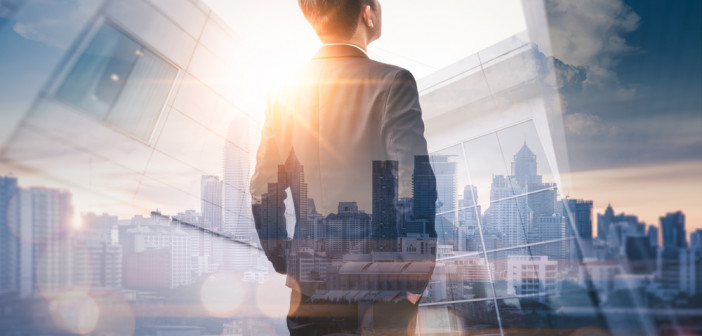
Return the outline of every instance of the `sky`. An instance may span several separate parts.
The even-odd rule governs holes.
[[[564,106],[564,117],[574,197],[595,200],[595,211],[601,214],[610,201],[615,210],[638,215],[649,224],[659,225],[658,218],[666,213],[681,210],[685,213],[688,232],[702,227],[702,213],[699,192],[702,188],[702,59],[702,3],[697,1],[621,0],[601,0],[580,2],[548,0],[547,9],[554,56],[562,62],[560,69],[563,74],[570,74],[560,90]]]
[[[546,4],[553,51],[563,81],[560,88],[571,171],[566,173],[573,184],[571,197],[594,200],[594,211],[601,214],[610,202],[616,210],[638,215],[648,224],[658,225],[658,218],[668,212],[680,210],[686,213],[688,231],[702,227],[702,212],[697,191],[702,189],[702,93],[700,6],[699,1],[625,0],[603,0],[581,1],[547,0]],[[526,29],[520,1],[449,1],[431,2],[412,0],[383,0],[383,37],[368,48],[372,58],[406,67],[420,78]],[[226,0],[205,0],[238,33],[266,64],[280,64],[280,69],[273,66],[272,73],[304,63],[320,44],[300,13],[295,1],[234,2]],[[264,20],[273,24],[260,24]]]
[[[573,184],[571,197],[594,200],[595,213],[602,213],[609,202],[616,210],[638,215],[649,224],[658,225],[658,218],[668,212],[680,210],[686,213],[688,232],[702,227],[702,210],[699,193],[702,188],[702,45],[702,2],[694,0],[680,1],[645,0],[595,0],[583,1],[547,0],[547,13],[555,62],[561,78],[560,86],[571,172],[564,172]],[[408,68],[419,79],[527,29],[520,0],[479,1],[447,0],[432,2],[416,0],[381,0],[383,8],[383,37],[368,48],[371,58]],[[307,61],[321,44],[293,0],[232,1],[228,0],[204,0],[230,26],[245,47],[240,51],[251,64],[247,78],[264,89]],[[20,84],[1,90],[3,97],[37,94],[23,88],[36,86],[22,84],[32,80],[32,73],[22,75]],[[35,54],[49,58],[46,48],[62,44],[65,37],[52,35]],[[47,62],[35,62],[34,67],[54,67]],[[0,59],[13,56],[9,53],[0,53]],[[55,11],[46,16],[55,17]]]
[[[520,0],[479,1],[445,0],[428,5],[428,1],[412,0],[381,0],[383,31],[380,39],[369,46],[370,58],[404,67],[410,70],[416,78],[421,78],[526,29],[526,25]],[[320,43],[313,30],[304,18],[295,0],[232,1],[228,0],[204,0],[207,5],[219,15],[258,57],[258,64],[264,63],[268,66],[267,73],[286,72],[307,61],[317,51]]]

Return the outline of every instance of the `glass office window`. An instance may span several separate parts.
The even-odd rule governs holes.
[[[73,105],[90,114],[142,140],[148,140],[151,134],[177,74],[177,69],[145,48],[125,34],[109,24],[102,24],[80,55],[56,92],[56,98]]]

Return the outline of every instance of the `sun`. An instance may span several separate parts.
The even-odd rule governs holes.
[[[292,46],[288,43],[276,43],[270,44],[260,40],[253,42],[248,46],[244,62],[245,66],[243,70],[243,79],[251,94],[248,98],[263,106],[267,97],[276,92],[285,84],[286,84],[295,72],[306,64],[312,57],[319,47],[321,43],[307,43],[303,45]],[[263,110],[257,112],[263,115]]]

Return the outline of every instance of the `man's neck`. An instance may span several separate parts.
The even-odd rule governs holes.
[[[337,36],[320,36],[320,40],[321,40],[323,44],[347,44],[354,45],[360,48],[365,51],[367,51],[367,47],[369,43],[368,39],[364,36],[363,36],[362,32],[357,31],[356,33],[349,38],[341,38]]]

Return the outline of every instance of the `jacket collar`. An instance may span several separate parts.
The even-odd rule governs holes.
[[[337,44],[331,45],[323,45],[312,59],[328,58],[349,57],[357,57],[368,58],[368,56],[361,50],[354,46],[349,45]]]

